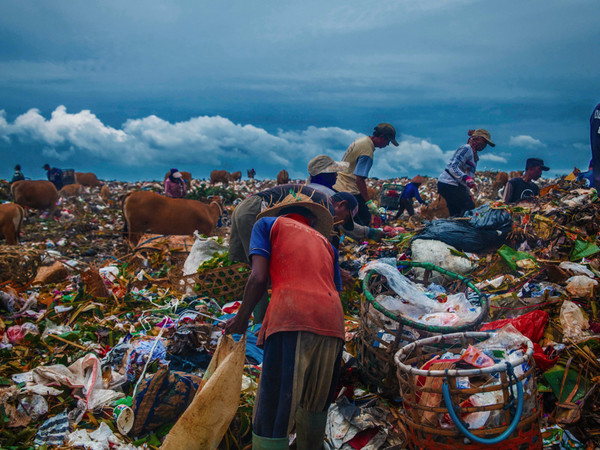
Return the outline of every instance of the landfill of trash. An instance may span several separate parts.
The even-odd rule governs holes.
[[[528,203],[504,205],[493,186],[494,173],[484,172],[477,177],[476,209],[462,218],[450,219],[435,208],[436,180],[427,177],[420,194],[431,205],[394,220],[394,212],[384,200],[374,223],[385,232],[381,241],[358,241],[345,236],[340,241],[340,266],[352,274],[355,282],[346,284],[341,296],[345,313],[346,339],[338,396],[329,411],[326,438],[329,449],[418,448],[410,436],[429,436],[438,448],[444,448],[437,437],[466,427],[467,433],[504,426],[515,416],[515,407],[503,408],[507,391],[521,409],[519,414],[546,448],[598,448],[600,444],[600,343],[600,312],[598,281],[600,277],[600,203],[596,192],[570,177],[543,180],[540,198]],[[0,245],[0,448],[46,448],[158,448],[203,387],[222,334],[221,324],[238,310],[250,268],[227,260],[228,217],[243,198],[275,185],[275,180],[242,180],[225,187],[194,179],[189,197],[202,200],[217,194],[225,200],[225,211],[213,236],[143,236],[135,249],[124,239],[121,197],[132,190],[163,190],[161,182],[109,182],[110,198],[100,197],[100,188],[86,188],[81,195],[61,199],[58,217],[28,209],[18,245]],[[260,324],[247,330],[241,394],[233,419],[226,427],[218,449],[251,449],[253,404],[261,371],[262,351],[256,344]],[[422,374],[435,369],[456,372],[449,391],[457,407],[444,413],[443,382]],[[436,354],[418,350],[421,340],[440,339],[452,330],[465,335]],[[378,194],[389,195],[383,184],[407,184],[406,179],[369,180],[369,187]],[[0,181],[0,202],[11,201],[7,182]],[[505,375],[491,370],[508,363]],[[519,395],[507,383],[521,386]]]

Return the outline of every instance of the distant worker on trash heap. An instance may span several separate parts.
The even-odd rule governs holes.
[[[44,164],[43,169],[47,171],[47,179],[54,184],[58,192],[63,186],[62,173],[61,169],[55,167],[51,168],[49,164]]]
[[[252,231],[250,255],[252,262],[252,272],[247,282],[242,303],[236,315],[224,324],[225,333],[245,333],[251,313],[267,289],[269,278],[272,284],[272,297],[256,344],[264,348],[264,359],[254,410],[252,443],[254,449],[287,449],[289,445],[288,437],[295,424],[297,449],[321,449],[324,440],[328,408],[333,399],[341,368],[341,359],[344,340],[344,314],[339,294],[341,283],[337,252],[327,238],[332,232],[333,218],[327,208],[299,193],[289,195],[279,204],[262,212]]]
[[[398,213],[396,215],[394,219],[397,220],[402,214],[405,209],[408,213],[410,217],[414,215],[413,197],[424,206],[428,203],[420,197],[419,190],[420,185],[424,183],[425,179],[421,176],[417,174],[405,187],[400,196]]]
[[[337,192],[333,187],[336,183],[339,172],[348,168],[350,163],[344,162],[337,162],[332,158],[326,155],[318,155],[309,162],[307,168],[309,175],[306,186],[317,190],[332,198]],[[379,241],[383,235],[383,231],[379,229],[354,223],[352,229],[343,228],[343,233],[354,239],[359,240],[371,239],[377,241]],[[355,198],[353,203],[358,204]],[[347,198],[348,202],[352,199]]]
[[[509,180],[505,188],[503,199],[505,203],[517,203],[521,201],[529,200],[540,196],[540,189],[533,181],[538,180],[541,176],[543,171],[548,171],[549,167],[545,166],[543,160],[538,158],[529,158],[526,162],[526,166],[524,174],[520,177],[513,178]]]
[[[594,187],[594,182],[593,169],[594,161],[593,159],[589,161],[588,170],[584,172],[580,172],[577,176],[577,181],[585,181],[587,187]]]
[[[594,183],[591,185],[597,189],[600,189],[600,102],[595,108],[590,118],[590,138],[593,167],[593,173]]]
[[[172,168],[169,175],[165,181],[165,196],[173,198],[184,198],[186,194],[186,185],[181,173],[176,168]]]
[[[369,226],[371,219],[371,214],[378,214],[378,207],[369,197],[367,190],[366,180],[373,163],[374,154],[375,148],[383,148],[391,143],[395,146],[399,145],[396,139],[396,132],[393,126],[388,123],[381,123],[375,127],[372,136],[364,136],[353,141],[346,151],[342,159],[343,162],[348,162],[350,166],[346,170],[339,172],[337,181],[333,188],[338,191],[348,192],[354,195],[358,202],[359,208],[358,213],[355,218],[355,222],[361,225]]]
[[[277,186],[257,193],[247,198],[236,206],[231,216],[231,226],[228,257],[230,261],[250,264],[250,241],[253,227],[261,211],[284,200],[290,193],[302,194],[312,199],[312,201],[320,204],[328,208],[336,223],[336,228],[342,226],[344,230],[352,231],[355,225],[352,218],[358,207],[353,195],[346,193],[336,193],[332,198],[317,190],[302,184],[288,184]],[[264,295],[254,311],[254,323],[262,323],[268,302],[268,295]],[[335,244],[338,240],[337,235],[327,236]],[[351,276],[344,272],[345,278]]]
[[[464,212],[474,209],[475,206],[470,189],[476,190],[477,186],[473,179],[479,157],[478,153],[485,149],[488,144],[493,147],[496,145],[491,141],[490,133],[484,129],[468,130],[469,139],[466,144],[457,149],[448,163],[445,169],[438,178],[437,188],[439,193],[446,201],[449,212],[451,217],[463,216]]]
[[[14,172],[13,176],[11,180],[11,183],[14,183],[16,181],[20,181],[25,179],[25,178],[21,170],[21,167],[18,163],[14,168]]]

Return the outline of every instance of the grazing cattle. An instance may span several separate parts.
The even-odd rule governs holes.
[[[509,180],[513,178],[518,178],[523,176],[523,171],[511,171],[509,174]]]
[[[22,206],[40,210],[48,210],[53,214],[56,209],[59,196],[55,186],[52,182],[44,180],[23,180],[15,182],[11,186],[11,192],[14,202]]]
[[[192,179],[192,176],[190,172],[182,171],[180,171],[183,180],[189,183]],[[167,179],[169,177],[170,173],[170,171],[166,173],[166,174],[163,181]]]
[[[421,208],[420,216],[426,220],[430,220],[444,218],[448,218],[450,215],[445,199],[440,195],[438,194],[436,199],[431,203],[427,206]]]
[[[282,170],[278,173],[277,178],[277,185],[280,185],[289,183],[289,175],[287,171],[286,170]]]
[[[0,239],[4,238],[9,245],[14,245],[18,243],[20,230],[24,216],[24,210],[20,205],[13,203],[8,203],[0,205]]]
[[[97,186],[101,186],[102,184],[98,179],[94,173],[87,173],[75,172],[75,183],[81,184],[83,186],[93,187]]]
[[[230,180],[230,175],[228,171],[224,170],[213,170],[210,175],[210,180],[211,184],[214,184],[218,182],[221,182],[227,186]]]
[[[59,192],[59,196],[63,198],[73,197],[81,195],[83,192],[83,187],[81,184],[75,183],[76,184],[72,184],[64,186]]]
[[[237,171],[230,174],[230,181],[234,182],[237,181],[241,180],[241,175],[242,177],[241,171]]]
[[[256,172],[254,168],[247,170],[247,175],[249,179],[254,179]]]
[[[205,235],[210,235],[216,226],[222,213],[222,207],[219,199],[208,204],[195,200],[166,197],[150,191],[138,191],[125,195],[122,204],[123,214],[125,221],[125,231],[131,244],[136,245],[143,233],[151,233],[167,235],[191,235],[195,231]]]
[[[504,187],[508,181],[509,179],[509,175],[505,172],[499,172],[496,176],[495,180],[492,185],[492,194],[493,196],[497,196],[500,189]]]
[[[109,203],[111,197],[111,193],[109,188],[107,184],[103,185],[100,191],[100,196],[104,202],[105,203]]]

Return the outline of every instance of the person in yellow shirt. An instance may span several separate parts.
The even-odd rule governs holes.
[[[373,163],[374,152],[376,148],[383,148],[391,143],[395,146],[399,145],[395,138],[396,134],[395,128],[390,123],[381,123],[375,127],[372,136],[367,136],[356,139],[348,148],[341,161],[349,163],[349,167],[342,171],[338,172],[337,183],[332,187],[337,191],[349,192],[355,196],[358,202],[359,209],[354,219],[357,224],[368,226],[371,220],[371,214],[377,214],[377,205],[369,198],[366,184],[366,180]]]

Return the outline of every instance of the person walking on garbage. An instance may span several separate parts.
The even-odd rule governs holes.
[[[591,185],[597,189],[600,189],[600,102],[595,108],[590,118],[590,139],[593,167],[593,175],[594,183]]]
[[[476,190],[477,186],[472,177],[474,175],[479,158],[478,153],[485,149],[487,145],[495,148],[495,144],[491,141],[490,133],[484,129],[468,130],[469,139],[466,144],[458,148],[448,163],[444,171],[438,178],[437,188],[439,193],[446,201],[449,212],[451,217],[463,216],[464,212],[476,208],[470,191],[470,189]]]
[[[548,171],[549,169],[544,163],[542,159],[536,158],[529,158],[526,162],[526,167],[523,176],[510,179],[505,188],[503,199],[505,203],[516,203],[522,201],[530,200],[539,196],[540,192],[539,188],[533,181],[538,180],[541,176],[543,171]]]
[[[186,186],[181,174],[176,168],[172,168],[169,175],[165,181],[165,196],[173,198],[184,198],[186,193]]]
[[[370,199],[367,191],[366,180],[373,163],[374,154],[375,148],[383,148],[391,143],[395,146],[399,145],[395,138],[396,134],[395,128],[390,123],[381,123],[375,127],[372,136],[367,136],[356,139],[347,149],[342,159],[343,162],[348,162],[350,166],[346,170],[339,172],[337,181],[333,188],[338,191],[348,192],[354,195],[358,201],[359,209],[355,221],[357,224],[368,226],[371,221],[371,214],[378,214],[378,209],[376,204]]]
[[[63,187],[62,170],[58,168],[51,168],[49,164],[44,164],[43,169],[47,171],[47,179],[54,184],[58,192]]]
[[[325,206],[333,217],[337,226],[343,226],[345,230],[352,230],[354,223],[352,219],[356,205],[356,201],[353,195],[340,193],[330,197],[320,191],[302,184],[288,184],[277,186],[257,193],[247,198],[236,206],[231,216],[231,227],[229,243],[229,261],[236,262],[250,263],[250,246],[253,227],[261,211],[283,200],[291,193],[305,195],[317,203]],[[268,302],[268,296],[266,292],[254,311],[254,323],[262,323]],[[337,236],[328,236],[335,242]],[[350,275],[346,274],[345,279]]]
[[[349,193],[338,193],[333,187],[337,180],[337,173],[350,167],[348,162],[337,162],[332,158],[326,155],[318,155],[311,160],[308,164],[308,170],[309,176],[306,182],[306,186],[322,192],[335,201],[338,199],[345,199],[351,207],[350,209],[354,211],[355,207],[358,208],[358,203],[355,197]],[[343,227],[341,231],[352,239],[359,240],[371,239],[378,242],[383,236],[383,231],[379,229],[363,225],[353,222],[352,228]],[[357,214],[358,210],[353,213],[353,217]]]
[[[25,178],[21,170],[21,167],[18,163],[14,168],[14,172],[13,176],[11,180],[11,184],[15,182],[16,181],[20,181],[25,179]]]
[[[408,213],[410,217],[414,215],[413,197],[424,206],[428,203],[420,197],[419,190],[420,185],[424,183],[425,179],[421,176],[417,175],[406,185],[400,197],[399,202],[399,207],[398,212],[394,218],[395,220],[399,219],[405,209]]]
[[[242,303],[236,315],[224,324],[225,333],[245,333],[253,309],[267,288],[269,278],[272,285],[272,297],[258,339],[258,345],[264,348],[263,368],[254,409],[253,430],[253,449],[288,449],[288,434],[296,426],[297,449],[317,449],[322,447],[325,431],[328,407],[332,400],[340,372],[344,333],[344,318],[339,292],[341,283],[337,251],[326,238],[332,233],[333,218],[327,208],[310,200],[308,196],[293,192],[278,204],[262,212],[252,231],[250,257],[252,261],[252,272],[247,282]]]

